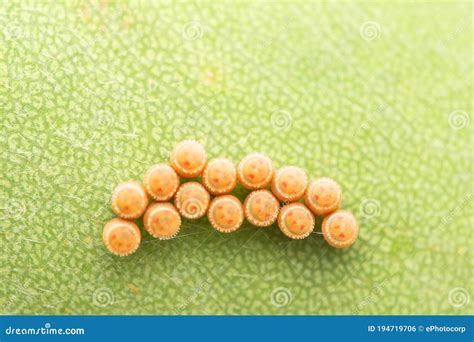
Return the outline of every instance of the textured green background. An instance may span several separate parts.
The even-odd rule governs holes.
[[[473,314],[473,148],[472,133],[473,4],[390,3],[378,4],[241,3],[89,2],[0,2],[0,99],[1,155],[0,202],[1,284],[0,307],[2,313],[99,314]],[[259,149],[272,157],[278,167],[289,163],[305,168],[311,177],[324,175],[335,178],[344,188],[343,207],[353,211],[361,223],[360,239],[353,248],[340,252],[327,247],[318,231],[304,241],[289,241],[274,227],[258,230],[246,223],[237,233],[226,235],[215,232],[205,219],[186,222],[178,238],[160,242],[143,233],[144,243],[135,255],[121,259],[108,254],[101,242],[101,226],[113,216],[108,200],[113,186],[127,179],[140,179],[149,165],[166,160],[171,147],[185,138],[201,139],[212,157],[225,156],[237,162],[247,153]]]

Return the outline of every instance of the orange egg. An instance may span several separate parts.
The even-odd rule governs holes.
[[[276,171],[275,175],[272,181],[271,189],[274,194],[280,201],[285,202],[291,202],[299,200],[304,194],[307,188],[308,184],[308,180],[305,172],[300,168],[293,166],[286,166]]]
[[[186,178],[192,178],[196,177],[202,173],[206,166],[207,162],[207,155],[204,148],[202,144],[196,141],[192,140],[187,140],[178,144],[173,150],[170,157],[171,165],[180,176]]]
[[[220,195],[230,193],[235,187],[237,183],[237,173],[235,165],[230,160],[223,158],[219,158],[210,161],[207,165],[203,173],[202,178],[203,183],[206,188],[211,194],[216,195]]]
[[[106,223],[104,226],[102,237],[104,243],[107,249],[112,253],[118,256],[126,256],[134,253],[139,247],[141,240],[141,233],[136,223],[117,218],[114,218]]]
[[[151,167],[144,176],[143,185],[149,195],[156,201],[167,201],[171,199],[174,195],[176,191],[180,184],[179,177],[173,168],[166,164],[158,164]]]
[[[126,219],[136,219],[142,216],[148,205],[148,197],[145,190],[142,185],[137,182],[131,181],[120,184],[113,190],[111,202],[113,211],[120,217]]]
[[[276,221],[280,207],[279,202],[271,192],[267,190],[257,190],[250,193],[247,197],[244,203],[244,210],[245,218],[252,224],[259,227],[266,227],[272,225]]]
[[[329,245],[336,248],[347,248],[354,244],[358,236],[359,231],[359,227],[356,219],[351,212],[343,210],[339,210],[324,218],[322,225],[322,230],[323,236]]]
[[[304,197],[304,202],[315,215],[325,215],[338,209],[342,199],[342,191],[340,186],[333,180],[329,178],[319,178],[310,183]]]
[[[304,204],[296,202],[297,203],[291,203],[286,205],[281,208],[278,218],[278,224],[281,231],[287,236],[293,239],[301,239],[305,238],[310,235],[314,228],[315,222],[313,214],[311,212]]]
[[[217,230],[224,233],[228,233],[232,232],[236,230],[241,226],[243,222],[244,216],[242,205],[240,201],[237,197],[230,195],[222,195],[224,196],[219,196],[213,199],[209,207],[208,214],[208,218],[212,226]]]
[[[273,163],[270,158],[265,155],[261,153],[252,153],[243,158],[239,164],[237,170],[237,175],[238,179],[242,186],[249,190],[253,190],[262,189],[269,185],[273,177],[274,173],[274,168]]]
[[[181,222],[181,217],[175,207],[170,203],[155,203],[150,205],[146,211],[143,220],[145,229],[154,237],[163,240],[170,239],[176,236],[180,230]]]
[[[175,196],[175,204],[180,214],[184,217],[190,219],[195,219],[203,217],[206,213],[209,205],[210,199],[210,195],[204,187],[200,183],[196,182],[189,182],[181,185],[178,190]]]

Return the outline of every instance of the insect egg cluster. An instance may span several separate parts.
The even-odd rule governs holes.
[[[171,239],[179,233],[183,218],[188,219],[196,219],[206,216],[213,228],[222,233],[230,233],[239,229],[245,219],[251,224],[260,228],[268,227],[276,222],[284,235],[292,239],[302,239],[308,237],[315,229],[315,215],[324,216],[321,229],[325,241],[334,248],[345,248],[351,246],[357,239],[359,228],[356,218],[351,212],[339,209],[342,199],[342,190],[336,181],[325,177],[309,180],[304,170],[295,166],[286,166],[276,169],[271,159],[263,153],[252,153],[246,156],[236,166],[230,159],[218,158],[209,161],[203,145],[193,140],[187,140],[178,144],[171,153],[169,164],[162,163],[152,166],[145,174],[142,182],[131,181],[120,184],[114,189],[111,199],[112,210],[118,216],[105,224],[102,237],[106,248],[115,255],[124,256],[134,253],[141,244],[141,232],[134,221],[142,217],[145,230],[153,237],[162,240]],[[250,191],[243,203],[231,193],[238,184]],[[200,181],[180,181],[200,177]]]

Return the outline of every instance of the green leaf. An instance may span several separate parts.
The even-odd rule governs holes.
[[[0,172],[1,313],[23,314],[472,314],[473,279],[472,70],[472,5],[467,3],[327,3],[323,4],[227,2],[180,3],[167,2],[10,2],[0,4]],[[304,241],[290,241],[275,226],[260,230],[247,224],[231,235],[217,234],[205,219],[185,222],[178,239],[159,242],[143,232],[143,243],[137,253],[127,259],[110,256],[100,241],[103,224],[113,216],[109,203],[110,192],[117,183],[131,179],[140,180],[149,165],[167,160],[170,149],[182,139],[199,139],[206,147],[210,157],[227,157],[237,162],[249,152],[262,151],[272,157],[277,166],[296,165],[306,169],[310,177],[327,176],[339,181],[344,191],[343,208],[353,211],[361,224],[360,238],[352,248],[342,251],[331,249],[317,232]],[[237,193],[242,200],[246,193],[241,189]]]

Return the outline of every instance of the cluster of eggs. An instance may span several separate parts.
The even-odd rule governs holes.
[[[327,178],[319,178],[309,182],[306,173],[300,168],[293,166],[286,166],[276,170],[271,159],[262,153],[253,153],[248,155],[236,166],[229,159],[219,158],[208,161],[205,149],[199,142],[188,140],[178,144],[171,153],[170,164],[158,164],[153,166],[146,172],[142,183],[132,181],[120,184],[114,189],[111,201],[113,210],[119,218],[115,218],[105,224],[103,231],[103,241],[109,251],[115,255],[124,256],[129,255],[136,251],[141,241],[140,228],[132,221],[143,216],[143,226],[153,237],[164,240],[174,238],[180,230],[183,217],[187,219],[197,219],[207,215],[210,224],[217,230],[224,233],[229,233],[238,229],[245,220],[258,227],[267,227],[277,222],[280,229],[287,237],[294,239],[303,239],[311,234],[315,225],[315,215],[325,216],[322,225],[322,233],[328,244],[336,248],[345,248],[351,246],[357,238],[359,229],[356,219],[349,211],[339,210],[342,197],[342,189],[334,180]],[[238,198],[230,194],[238,183],[250,191],[243,204]],[[201,183],[197,181],[181,182],[180,177],[188,179],[201,176]],[[170,201],[174,198],[174,204]]]

